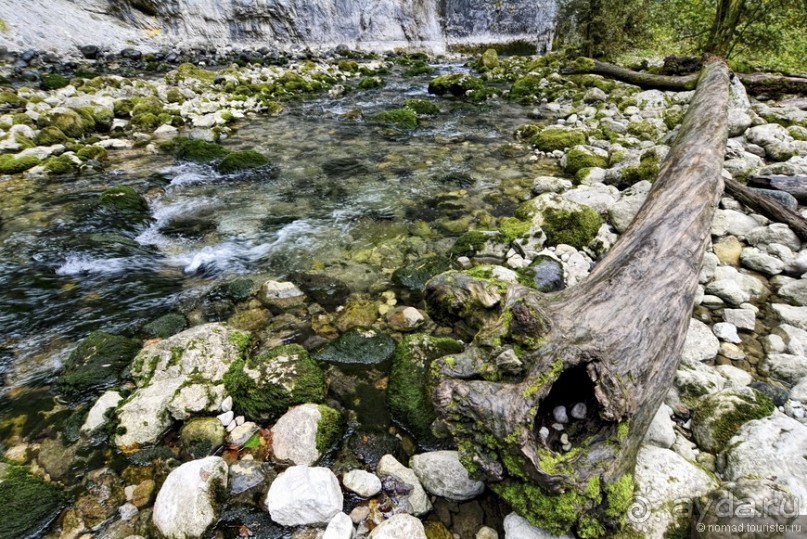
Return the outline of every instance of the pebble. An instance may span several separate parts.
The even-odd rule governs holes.
[[[233,422],[234,418],[234,412],[230,410],[218,415],[217,417],[221,422],[223,426],[227,427]]]
[[[557,431],[562,431],[564,430],[564,426],[562,424],[558,423],[553,423],[552,426],[553,429]]]
[[[132,519],[139,513],[139,509],[135,505],[131,503],[126,503],[120,506],[118,510],[121,520],[128,521]]]
[[[541,427],[539,430],[539,436],[541,440],[546,441],[548,438],[550,433],[549,429],[545,427]]]
[[[736,344],[742,342],[737,331],[737,327],[733,324],[726,322],[718,322],[713,327],[713,332],[720,340]]]
[[[571,415],[573,418],[581,420],[585,418],[587,413],[587,406],[583,403],[578,403],[573,406],[571,411]]]
[[[556,422],[559,423],[564,424],[569,422],[567,411],[565,406],[558,406],[553,409],[553,416]]]
[[[223,401],[220,407],[221,411],[225,413],[231,411],[233,407],[233,400],[231,396],[227,396]]]

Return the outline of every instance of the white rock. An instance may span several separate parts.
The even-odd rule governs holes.
[[[116,407],[123,398],[117,391],[110,390],[101,395],[90,410],[80,430],[85,435],[90,434],[98,429],[108,422],[105,415],[108,411]]]
[[[776,377],[790,383],[794,383],[807,376],[807,356],[802,355],[788,354],[772,353],[767,355],[765,363],[772,374]]]
[[[457,451],[434,451],[413,456],[410,460],[410,466],[427,492],[456,502],[473,499],[481,494],[484,490],[484,483],[471,479],[468,472],[459,460],[459,455]]]
[[[759,393],[748,387],[741,387],[737,388],[727,388],[715,394],[708,396],[699,403],[692,418],[691,429],[694,439],[700,449],[716,454],[722,450],[732,433],[727,430],[739,428],[739,423],[735,423],[740,416],[738,412],[744,414],[760,414],[770,413],[758,399]],[[726,420],[732,421],[727,425]]]
[[[711,231],[712,235],[717,236],[731,235],[743,238],[753,230],[759,227],[759,223],[751,217],[740,211],[728,209],[716,209]]]
[[[781,297],[794,303],[799,306],[807,306],[807,279],[799,279],[786,284],[780,287],[777,293]]]
[[[722,322],[714,324],[713,328],[713,332],[720,340],[732,343],[740,343],[741,340],[737,332],[737,327],[727,322]]]
[[[554,408],[553,411],[553,416],[554,420],[558,423],[564,424],[569,422],[566,407],[561,405]]]
[[[748,386],[753,380],[752,376],[747,372],[732,365],[719,365],[714,368],[726,379],[726,387],[733,387],[735,388]]]
[[[290,282],[280,282],[271,280],[264,283],[261,288],[259,299],[268,306],[280,309],[287,309],[303,305],[306,300],[305,294],[296,286]]]
[[[807,330],[807,307],[802,307],[792,306],[785,304],[771,304],[772,308],[783,322],[803,330]]]
[[[739,282],[733,279],[717,279],[707,284],[705,288],[706,293],[714,295],[722,299],[731,306],[738,306],[743,303],[747,302],[751,299],[751,295],[748,291],[744,290]]]
[[[587,412],[587,408],[585,403],[578,403],[573,406],[571,412],[571,416],[576,419],[580,420],[585,419]]]
[[[641,513],[647,517],[642,523],[635,519],[631,519],[632,526],[649,538],[661,538],[668,529],[677,523],[676,518],[682,508],[679,504],[705,494],[717,487],[717,482],[701,468],[691,463],[673,451],[652,446],[643,446],[639,451],[634,475],[636,486],[635,496],[640,510],[649,510],[649,513]],[[638,515],[638,510],[630,514]]]
[[[676,374],[675,385],[681,397],[684,398],[696,399],[709,394],[714,393],[722,389],[725,385],[725,379],[712,367],[700,362],[686,363],[682,361]]]
[[[129,521],[133,518],[139,513],[139,509],[133,504],[127,502],[118,508],[118,512],[122,521]]]
[[[245,422],[239,425],[235,422],[227,426],[236,425],[233,429],[228,431],[229,433],[227,439],[229,444],[239,447],[243,446],[258,430],[258,425],[253,422]]]
[[[769,255],[754,247],[749,247],[742,250],[741,259],[741,264],[745,267],[762,273],[770,276],[777,275],[783,271],[785,266],[784,262],[773,256]]]
[[[233,408],[233,400],[231,396],[227,396],[222,402],[220,409],[223,413],[230,412]]]
[[[682,363],[695,363],[714,359],[718,353],[720,344],[717,338],[713,333],[709,326],[699,320],[692,318],[690,322],[682,352]]]
[[[807,505],[807,461],[804,457],[807,453],[807,427],[787,416],[775,412],[772,416],[746,423],[728,444],[724,474],[727,480],[735,481],[744,477],[770,479],[784,487],[799,500],[802,513]]]
[[[218,415],[217,418],[221,421],[222,425],[226,427],[233,423],[235,415],[232,410],[230,410]]]
[[[619,233],[623,233],[631,223],[646,199],[649,191],[652,186],[648,181],[642,180],[624,191],[620,200],[615,203],[608,211],[609,217],[614,227]]]
[[[503,523],[505,534],[505,539],[574,539],[574,536],[570,533],[559,536],[554,535],[543,529],[533,526],[525,519],[514,512],[506,516]]]
[[[656,413],[645,436],[645,443],[667,449],[671,447],[675,443],[676,435],[671,417],[673,411],[668,405],[662,404]]]
[[[228,467],[223,458],[213,456],[184,463],[170,473],[160,489],[154,504],[152,519],[154,524],[163,536],[169,539],[187,539],[201,537],[210,525],[218,520],[218,502],[215,498],[216,494],[226,490],[228,475]]]
[[[401,513],[393,516],[379,525],[370,532],[368,539],[427,539],[424,527],[419,519],[407,514]]]
[[[485,526],[484,526],[479,529],[475,535],[474,539],[499,539],[498,533],[495,529]]]
[[[267,494],[265,504],[273,521],[284,526],[318,526],[325,525],[342,510],[343,496],[336,476],[327,468],[299,466],[292,466],[277,476],[271,485]]]
[[[767,226],[757,228],[751,231],[746,237],[746,241],[752,245],[769,244],[776,243],[784,245],[794,251],[798,251],[801,247],[801,243],[798,237],[788,226],[782,223],[774,223]]]
[[[350,471],[343,475],[342,482],[346,488],[364,498],[370,498],[380,493],[382,486],[380,479],[375,475],[366,471],[357,469]]]
[[[569,180],[552,176],[538,176],[533,182],[532,191],[536,196],[547,192],[552,192],[559,193],[567,190],[573,188],[573,183]]]
[[[751,331],[755,329],[756,316],[755,312],[747,309],[725,309],[723,313],[724,319],[727,322],[734,325],[739,329],[743,329]]]
[[[354,530],[352,521],[349,516],[341,512],[332,518],[325,530],[322,539],[352,539],[354,535]]]
[[[309,466],[316,462],[321,456],[320,452],[317,448],[316,439],[319,423],[322,417],[317,404],[305,404],[290,408],[284,415],[280,417],[271,430],[272,434],[272,451],[277,459],[283,461],[289,461],[297,465],[304,465]]]
[[[790,394],[790,398],[803,403],[807,403],[807,377],[800,380],[791,390]]]
[[[395,480],[411,488],[410,493],[399,498],[401,502],[409,505],[410,512],[417,516],[423,515],[431,511],[432,505],[424,489],[414,471],[404,466],[391,455],[384,455],[379,461],[376,468],[376,474],[383,480],[384,476],[390,476]]]
[[[170,139],[174,138],[178,136],[178,130],[177,128],[167,124],[163,124],[156,129],[153,134],[155,138],[160,139]]]

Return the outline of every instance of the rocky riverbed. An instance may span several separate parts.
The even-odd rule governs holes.
[[[30,61],[3,68],[12,82],[0,92],[0,170],[5,196],[0,233],[13,266],[2,282],[17,295],[2,305],[5,393],[0,414],[2,537],[221,537],[524,538],[553,536],[532,526],[466,472],[460,452],[431,428],[435,416],[428,399],[431,360],[461,352],[473,335],[461,321],[434,320],[422,299],[426,280],[453,268],[502,284],[520,282],[550,293],[581,282],[626,229],[647,196],[692,94],[646,91],[593,76],[561,77],[557,57],[499,57],[492,51],[460,64],[441,64],[421,55],[370,55],[344,50],[314,58],[264,54],[217,68],[154,58],[163,73],[131,78],[119,65],[63,66],[46,75]],[[807,390],[807,251],[794,233],[724,196],[719,203],[679,373],[646,438],[634,473],[635,498],[624,514],[634,536],[659,537],[687,528],[686,510],[697,501],[762,498],[807,508]],[[724,174],[740,179],[770,176],[807,177],[807,113],[785,97],[754,101],[735,83]],[[151,260],[137,270],[166,278],[157,286],[128,286],[126,264],[105,283],[82,289],[99,264]],[[260,247],[285,241],[298,218],[350,224],[306,229],[321,242],[280,251]],[[88,245],[57,251],[48,263],[28,243],[45,237],[58,242],[63,231],[89,233]],[[552,411],[560,432],[586,416],[582,404]],[[347,200],[353,190],[380,195],[311,210],[312,200]],[[765,193],[801,212],[800,190]],[[76,213],[67,216],[30,203],[39,196]],[[240,263],[222,265],[219,246],[230,241]],[[107,312],[107,303],[130,301],[136,316]],[[521,369],[518,356],[496,357],[499,369]],[[63,312],[53,318],[36,297],[46,297]],[[204,198],[224,197],[212,206],[190,206]],[[302,138],[293,135],[294,124],[311,128]],[[590,531],[577,528],[567,536],[591,537]],[[772,520],[785,523],[792,515],[783,510]],[[93,257],[66,258],[78,251]]]

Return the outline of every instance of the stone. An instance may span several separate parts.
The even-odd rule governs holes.
[[[499,539],[498,532],[494,529],[487,526],[482,526],[477,532],[474,539]]]
[[[770,372],[774,377],[790,383],[795,383],[807,376],[807,356],[793,354],[771,353],[766,356],[765,364]]]
[[[722,236],[729,235],[743,238],[761,225],[753,218],[740,211],[729,209],[719,209],[715,211],[715,215],[711,230],[712,235],[717,236]]]
[[[619,233],[623,233],[631,223],[646,199],[652,184],[646,180],[642,180],[624,191],[620,200],[615,203],[608,211],[609,218],[614,227]]]
[[[349,516],[341,512],[334,516],[329,523],[321,539],[352,539],[354,534],[353,522]]]
[[[735,266],[739,266],[743,247],[742,243],[734,236],[726,236],[713,244],[713,252],[718,258],[721,264]]]
[[[415,307],[397,307],[389,311],[386,316],[387,322],[389,326],[393,331],[404,332],[408,332],[416,330],[425,323],[425,318],[421,312]]]
[[[635,498],[640,504],[632,514],[641,511],[646,520],[632,519],[632,526],[645,537],[663,537],[667,530],[677,525],[677,516],[683,514],[681,504],[708,493],[717,486],[716,480],[702,469],[671,450],[652,446],[642,446],[639,451],[634,476],[636,487]]]
[[[705,288],[706,293],[714,295],[722,299],[728,304],[736,307],[743,303],[748,302],[751,298],[751,294],[742,287],[739,282],[733,279],[717,279],[707,284]]]
[[[259,297],[260,301],[268,307],[280,310],[286,310],[304,305],[307,300],[305,294],[296,286],[290,282],[270,281],[265,282],[261,287]]]
[[[739,329],[752,331],[755,329],[756,319],[756,315],[754,311],[747,309],[724,309],[723,314],[725,322],[732,324]]]
[[[587,408],[585,403],[576,403],[572,408],[571,412],[571,416],[575,419],[581,420],[585,419],[587,412]]]
[[[671,408],[665,404],[661,404],[655,415],[645,436],[644,443],[667,449],[672,447],[676,439],[676,435],[671,417],[673,412]]]
[[[725,385],[725,379],[713,368],[700,362],[686,363],[682,361],[676,374],[675,385],[683,401],[691,403],[696,401],[704,396],[721,390]]]
[[[767,226],[758,227],[751,231],[745,239],[750,244],[756,246],[761,244],[766,245],[775,243],[784,245],[795,252],[800,250],[801,242],[794,232],[786,225],[782,223],[774,223]]]
[[[221,446],[224,442],[226,434],[225,429],[217,418],[213,417],[200,417],[188,421],[182,428],[180,432],[180,442],[185,451],[191,455],[195,459],[202,458],[211,454],[213,450]]]
[[[212,456],[184,463],[171,472],[163,484],[155,500],[152,517],[153,523],[163,536],[169,539],[187,539],[201,537],[211,524],[217,522],[219,502],[215,497],[220,493],[226,492],[228,468],[223,458]]]
[[[325,526],[342,510],[343,496],[336,476],[327,468],[301,466],[292,466],[280,474],[272,483],[266,496],[265,505],[273,521],[284,526]]]
[[[414,471],[404,466],[391,455],[384,455],[377,464],[376,473],[381,479],[386,488],[385,476],[409,490],[408,493],[397,495],[398,501],[398,505],[408,510],[408,512],[417,516],[423,515],[431,511],[432,505],[423,487]]]
[[[370,532],[368,539],[427,539],[424,527],[420,520],[410,515],[401,513],[393,516],[389,519],[384,521]]]
[[[105,414],[116,407],[123,398],[117,391],[110,390],[101,395],[90,410],[80,430],[82,434],[89,435],[96,431],[108,422]]]
[[[323,447],[318,447],[318,438],[323,444],[322,435],[320,431],[320,423],[323,419],[322,408],[315,404],[304,404],[289,409],[275,424],[271,429],[272,437],[272,452],[277,460],[291,462],[295,464],[309,466],[315,463],[322,455]]]
[[[797,498],[799,508],[807,507],[807,461],[804,457],[807,452],[807,426],[789,417],[776,412],[771,416],[746,423],[731,440],[726,450],[726,463],[723,474],[728,481],[736,481],[742,478],[767,479],[784,488]]]
[[[570,532],[562,536],[557,536],[547,531],[532,525],[524,518],[514,512],[505,516],[503,524],[505,535],[505,539],[573,539],[574,537]]]
[[[235,427],[231,430],[229,432],[227,439],[229,444],[236,447],[241,447],[257,432],[259,427],[256,423],[245,421],[239,425],[235,421]]]
[[[558,423],[564,424],[569,422],[569,419],[567,413],[566,407],[561,405],[554,408],[553,411],[553,416],[554,420]]]
[[[739,368],[732,365],[719,365],[714,368],[726,379],[726,387],[731,387],[735,388],[748,386],[753,380],[751,374]]]
[[[533,182],[532,191],[535,196],[548,192],[561,193],[573,187],[573,183],[567,179],[550,176],[538,176]]]
[[[744,248],[741,255],[741,264],[745,267],[752,270],[757,271],[770,276],[777,275],[783,271],[785,266],[784,262],[775,257],[769,255],[756,248]]]
[[[727,322],[718,322],[713,327],[713,332],[720,340],[736,344],[742,342],[737,332],[737,327]]]
[[[468,472],[459,460],[459,453],[455,451],[434,451],[413,456],[410,460],[410,467],[428,493],[456,502],[470,500],[480,495],[485,489],[484,483],[470,479]]]
[[[777,293],[782,298],[787,300],[797,306],[807,306],[807,279],[799,279],[786,284],[780,287]]]
[[[382,486],[380,479],[375,475],[367,471],[355,469],[345,473],[342,478],[342,482],[345,488],[355,493],[364,498],[370,498],[381,492]]]
[[[791,399],[802,403],[807,403],[807,377],[804,377],[791,389],[790,396]]]
[[[343,365],[374,365],[386,362],[391,358],[395,349],[395,341],[389,336],[376,330],[367,328],[353,328],[344,333],[335,341],[326,345],[316,353],[315,357],[318,361]]]
[[[709,326],[699,320],[692,317],[687,333],[682,352],[682,363],[689,363],[707,361],[713,359],[719,351],[719,343],[718,339],[713,333]]]
[[[701,449],[712,453],[716,453],[724,449],[733,435],[737,432],[744,422],[765,417],[771,414],[774,408],[770,399],[762,394],[748,387],[726,389],[705,398],[699,403],[692,417],[691,430],[696,442]]]
[[[784,304],[773,303],[771,307],[781,320],[787,324],[791,325],[803,330],[807,330],[807,307],[795,306]]]

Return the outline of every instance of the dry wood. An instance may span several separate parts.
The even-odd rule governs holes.
[[[741,203],[751,208],[772,220],[787,224],[799,237],[803,241],[807,241],[807,221],[801,215],[770,198],[754,192],[745,186],[732,179],[725,179],[726,191]]]
[[[678,137],[661,167],[658,179],[633,223],[583,284],[549,296],[515,283],[504,289],[498,284],[455,272],[435,277],[428,285],[428,300],[435,318],[454,319],[460,317],[480,331],[465,353],[436,361],[439,383],[432,399],[444,426],[456,438],[465,463],[487,477],[492,487],[537,525],[571,528],[575,523],[558,516],[557,508],[572,502],[574,519],[587,515],[616,528],[616,521],[609,521],[609,484],[617,484],[632,473],[638,448],[656,411],[673,382],[692,311],[702,257],[709,240],[713,213],[723,189],[721,174],[727,136],[729,70],[723,61],[707,61]],[[588,406],[586,419],[567,429],[568,446],[552,428],[554,406],[563,405],[569,409],[580,401]],[[516,351],[524,367],[520,374],[497,371],[496,358]],[[592,481],[602,485],[603,500],[590,496]],[[539,493],[558,499],[546,503]],[[540,429],[549,427],[549,437],[542,437]],[[546,516],[547,507],[553,507],[554,514]]]

